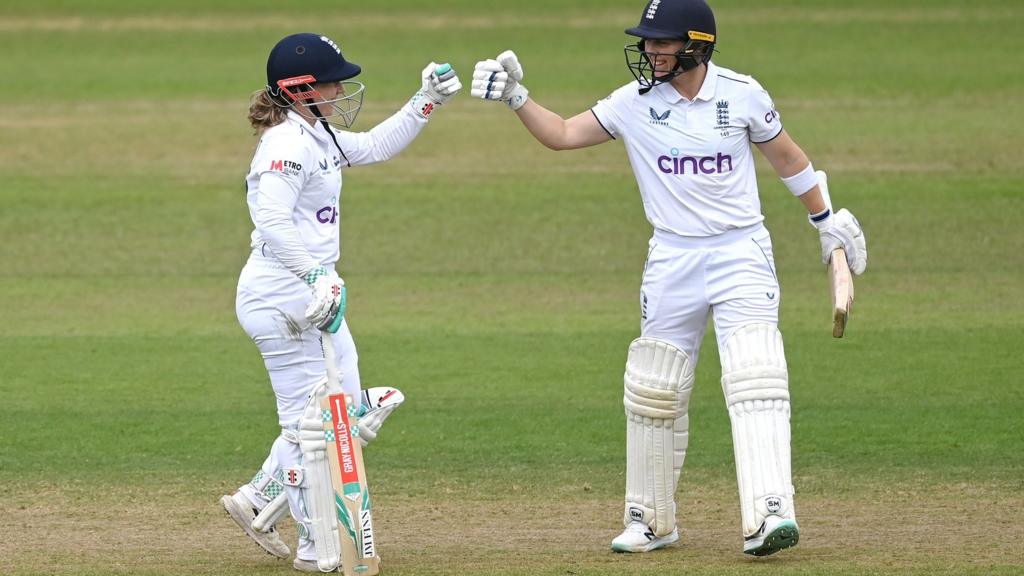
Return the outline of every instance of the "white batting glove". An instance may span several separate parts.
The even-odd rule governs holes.
[[[346,307],[346,291],[344,283],[335,271],[323,267],[319,267],[310,272],[304,279],[310,286],[313,292],[312,300],[305,310],[305,317],[320,330],[332,333],[336,333],[340,327],[343,319]]]
[[[487,100],[499,100],[507,103],[512,110],[517,110],[525,104],[528,98],[528,89],[520,83],[524,75],[524,71],[515,53],[509,49],[498,55],[497,59],[480,61],[475,65],[471,92],[471,96]]]
[[[424,118],[428,118],[436,107],[444,105],[460,91],[463,86],[453,68],[448,64],[439,64],[431,62],[421,72],[422,82],[421,89],[410,99],[410,104],[413,110]]]
[[[867,265],[866,239],[859,223],[852,213],[845,209],[841,209],[833,215],[828,215],[823,219],[816,221],[810,216],[811,223],[819,230],[823,263],[828,265],[833,251],[841,247],[845,250],[850,268],[853,273],[859,275],[863,273]]]
[[[404,396],[398,389],[385,387],[374,387],[362,391],[362,404],[365,411],[359,418],[359,440],[364,447],[371,441],[375,439],[384,421],[404,400]]]
[[[843,209],[833,214],[827,176],[824,171],[818,170],[816,174],[818,178],[818,187],[827,208],[820,213],[808,216],[808,220],[819,232],[822,249],[822,262],[827,266],[830,262],[832,253],[835,249],[844,248],[851,271],[858,275],[862,274],[867,264],[866,240],[858,220],[848,211]]]

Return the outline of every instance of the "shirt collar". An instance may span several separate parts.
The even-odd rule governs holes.
[[[322,122],[317,122],[312,126],[300,115],[294,109],[289,109],[287,113],[288,119],[293,122],[296,123],[318,140],[325,142],[329,141],[329,136],[324,127]]]
[[[707,73],[704,81],[696,97],[697,100],[709,101],[714,98],[717,86],[718,72],[718,67],[709,60],[707,63]]]
[[[717,88],[718,71],[718,67],[710,61],[707,64],[707,71],[706,76],[694,100],[709,101],[713,99]],[[670,104],[677,104],[686,100],[675,88],[669,81],[655,86],[653,90],[665,101]]]

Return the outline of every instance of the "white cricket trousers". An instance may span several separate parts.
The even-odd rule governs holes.
[[[312,298],[312,292],[307,284],[282,266],[276,259],[263,257],[258,252],[254,252],[240,274],[236,296],[236,311],[240,324],[260,350],[276,397],[279,422],[282,427],[294,427],[300,418],[308,397],[314,386],[326,379],[326,370],[321,342],[321,332],[305,318],[305,310]],[[361,400],[357,353],[347,322],[343,321],[340,329],[332,338],[337,357],[336,361],[344,391],[357,401]]]
[[[780,294],[769,233],[761,223],[705,238],[683,237],[657,229],[649,243],[649,251],[641,286],[641,335],[666,340],[687,354],[696,365],[709,314],[713,315],[715,331],[720,352],[728,337],[737,329],[751,323],[763,323],[777,326]]]
[[[241,272],[236,293],[236,314],[243,328],[260,350],[276,397],[279,424],[283,428],[295,430],[313,387],[327,379],[320,331],[305,318],[305,310],[312,298],[312,292],[308,285],[288,270],[275,259],[253,252]],[[344,391],[358,402],[362,399],[356,348],[347,324],[344,320],[338,332],[332,335],[338,369]],[[281,470],[301,465],[301,453],[298,446],[280,435],[272,445],[270,453],[261,467],[261,474],[269,478],[281,479]],[[293,518],[302,522],[301,494],[298,488],[284,486]],[[305,560],[315,559],[313,541],[300,534],[296,556]],[[240,488],[255,503],[265,505],[268,499],[255,493],[250,483]]]

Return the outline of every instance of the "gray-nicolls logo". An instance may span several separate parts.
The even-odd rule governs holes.
[[[781,510],[782,504],[781,498],[774,496],[768,496],[765,501],[767,511],[772,514],[776,514]]]
[[[655,15],[660,4],[660,0],[652,0],[648,7],[646,14],[646,19],[654,19]]]
[[[631,519],[635,521],[643,521],[643,512],[639,508],[633,507],[628,508],[628,514]]]

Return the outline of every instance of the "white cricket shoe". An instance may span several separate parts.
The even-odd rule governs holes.
[[[638,521],[632,521],[619,536],[613,539],[611,546],[615,552],[646,552],[664,547],[679,541],[678,528],[674,529],[671,533],[657,538],[648,525]]]
[[[232,519],[244,530],[247,535],[269,554],[282,559],[289,557],[291,552],[289,548],[280,538],[275,528],[271,526],[268,532],[259,532],[252,527],[252,521],[259,512],[244,494],[237,491],[231,495],[225,495],[219,501]]]
[[[797,545],[799,538],[799,529],[795,520],[787,519],[773,515],[768,515],[756,533],[745,538],[744,547],[744,553],[760,557],[770,555],[781,550]]]
[[[296,557],[293,563],[293,568],[301,572],[310,573],[320,573],[321,571],[316,560],[304,560]],[[336,569],[330,572],[343,572],[342,567],[339,565]]]

